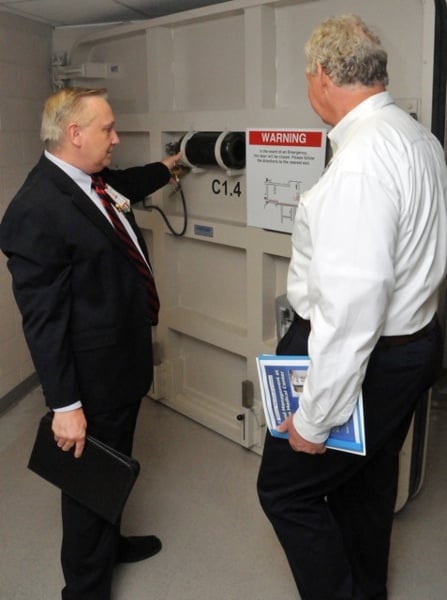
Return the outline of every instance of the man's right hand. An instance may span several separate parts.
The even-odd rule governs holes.
[[[52,427],[54,438],[59,448],[64,451],[69,451],[74,445],[75,449],[74,454],[75,458],[79,458],[82,454],[85,444],[87,423],[82,408],[63,412],[54,412]]]
[[[278,431],[288,433],[289,444],[294,451],[298,452],[302,452],[310,454],[324,454],[326,451],[326,447],[324,443],[316,443],[308,441],[299,434],[294,425],[293,418],[293,413],[277,427]]]

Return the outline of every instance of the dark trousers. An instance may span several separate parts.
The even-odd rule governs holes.
[[[115,565],[120,533],[120,524],[112,525],[67,496],[62,493],[62,511],[63,533],[61,560],[66,585],[62,591],[62,600],[110,600],[113,569]],[[88,433],[127,455],[131,455],[134,432],[140,401],[110,413],[98,415],[87,415]]]
[[[294,452],[286,440],[267,435],[258,480],[258,492],[261,504],[272,524],[287,557],[302,600],[387,600],[387,572],[391,530],[397,493],[399,453],[405,439],[417,402],[433,383],[440,369],[442,346],[442,335],[438,322],[424,337],[403,345],[389,346],[379,341],[371,356],[363,385],[367,453],[365,457],[329,449],[323,456]],[[277,354],[307,354],[307,334],[296,320],[278,345]]]

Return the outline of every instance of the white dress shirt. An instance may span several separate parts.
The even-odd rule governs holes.
[[[292,238],[292,254],[288,275],[288,299],[295,311],[305,319],[310,319],[309,353],[311,361],[299,409],[294,416],[294,425],[303,438],[317,443],[325,441],[331,428],[344,423],[349,419],[362,384],[370,354],[380,336],[410,334],[420,329],[431,320],[437,308],[439,287],[446,274],[447,254],[447,170],[443,150],[437,139],[424,127],[395,105],[389,92],[382,92],[367,99],[346,115],[328,134],[335,153],[328,167],[316,185],[302,195],[297,210]]]

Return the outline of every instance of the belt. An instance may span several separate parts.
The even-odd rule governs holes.
[[[378,346],[382,346],[388,347],[402,345],[409,343],[424,337],[435,327],[438,321],[436,313],[431,321],[425,326],[419,330],[411,334],[392,336],[384,336],[380,337],[377,343]],[[302,317],[295,313],[294,320],[308,335],[311,330],[311,325],[310,321],[302,318]]]
[[[379,347],[382,346],[388,347],[402,345],[415,341],[424,337],[437,325],[438,321],[437,315],[435,314],[432,319],[429,323],[419,330],[411,334],[394,336],[384,336],[380,337],[377,344]]]

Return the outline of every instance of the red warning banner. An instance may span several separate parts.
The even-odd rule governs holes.
[[[290,146],[313,147],[319,148],[322,145],[323,135],[322,131],[300,131],[296,130],[292,131],[284,130],[251,130],[249,133],[249,145],[268,146]]]

